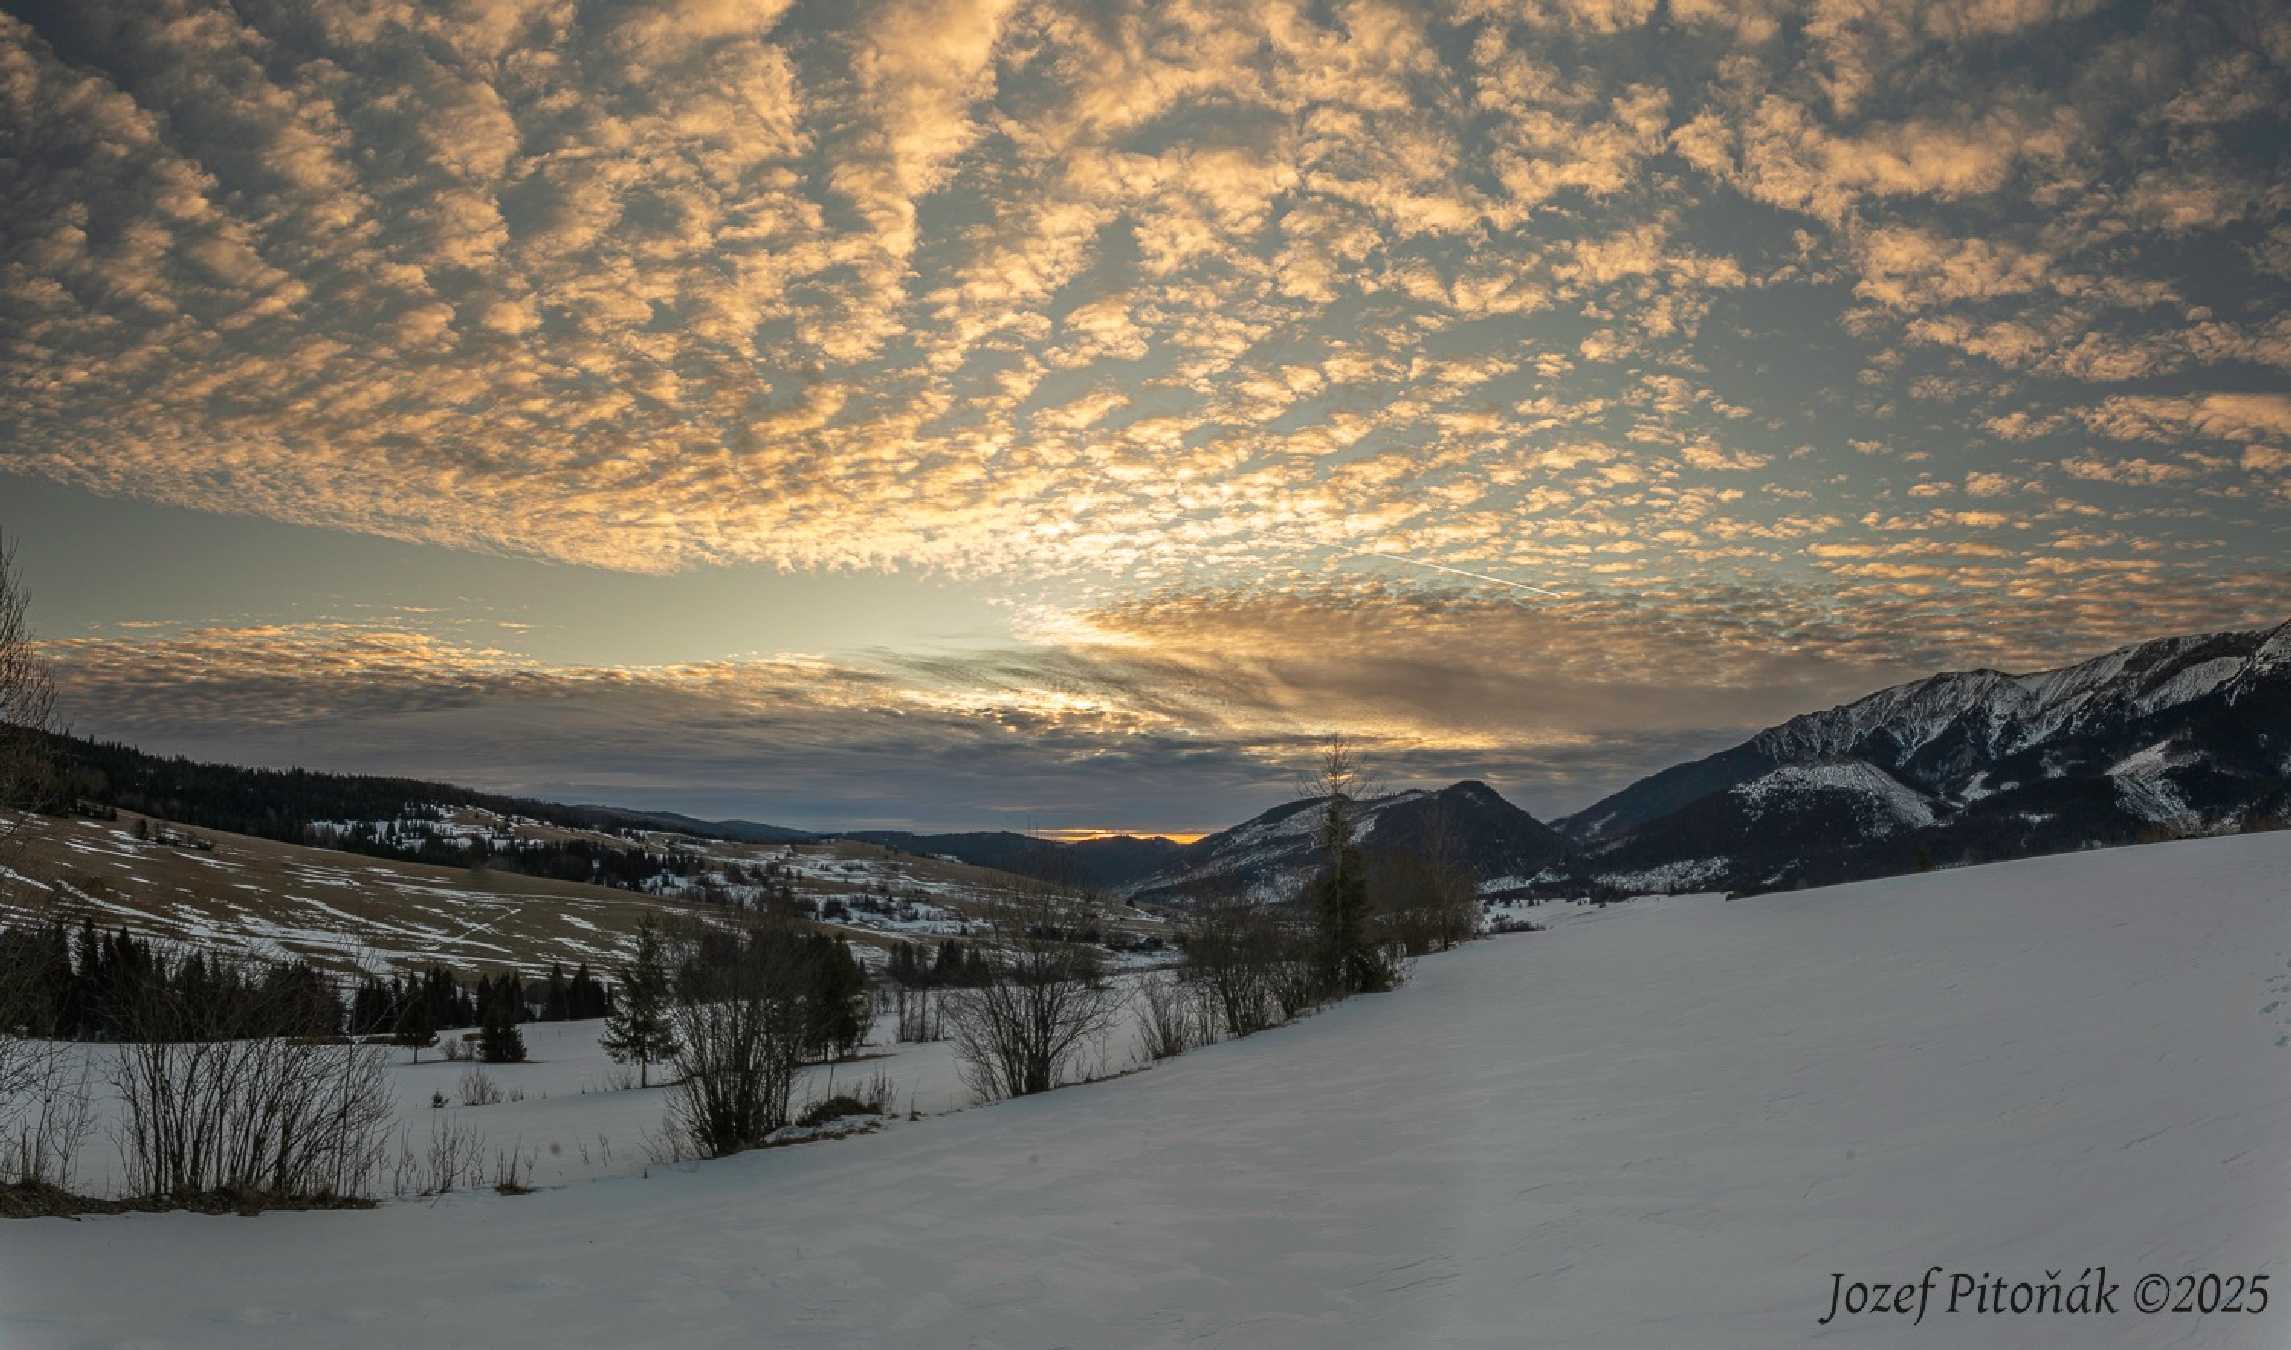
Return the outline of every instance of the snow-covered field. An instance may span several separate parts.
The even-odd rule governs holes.
[[[516,1199],[478,1193],[357,1213],[28,1220],[0,1224],[0,1344],[14,1350],[86,1345],[1261,1346],[2280,1346],[2291,1341],[2291,1290],[2262,1315],[2135,1312],[2131,1283],[2146,1272],[2291,1275],[2291,833],[2075,855],[1728,902],[1712,896],[1539,910],[1550,931],[1495,939],[1420,964],[1411,986],[1116,1081],[895,1127],[877,1135],[558,1187]],[[1823,1328],[1835,1271],[1865,1281],[1917,1280],[1930,1266],[2033,1282],[2103,1264],[2122,1286],[2116,1315],[1845,1317]]]
[[[403,1048],[386,1048],[397,1123],[392,1132],[392,1154],[401,1142],[422,1156],[436,1130],[448,1127],[471,1143],[489,1173],[499,1157],[513,1153],[525,1160],[533,1185],[548,1187],[644,1173],[656,1155],[667,1105],[666,1068],[653,1066],[650,1088],[635,1088],[637,1065],[615,1065],[596,1043],[603,1022],[526,1023],[521,1029],[530,1057],[521,1064],[445,1062],[436,1050],[423,1050],[419,1064]],[[964,1109],[972,1104],[947,1041],[903,1045],[893,1042],[893,1017],[884,1015],[861,1059],[803,1070],[792,1099],[798,1106],[836,1094],[858,1094],[878,1075],[888,1080],[899,1118],[883,1121],[883,1128],[913,1128],[904,1117],[910,1111],[927,1116]],[[121,1111],[104,1078],[110,1046],[86,1045],[99,1121],[76,1157],[71,1189],[93,1195],[116,1195],[121,1168],[112,1128]],[[1076,1071],[1093,1076],[1120,1072],[1135,1062],[1137,1035],[1127,1019],[1097,1047],[1092,1047]],[[464,1080],[480,1072],[500,1091],[501,1100],[484,1106],[465,1106]],[[432,1104],[437,1093],[447,1100],[443,1108]]]

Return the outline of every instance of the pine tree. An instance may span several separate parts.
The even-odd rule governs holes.
[[[1324,869],[1312,884],[1311,901],[1320,948],[1319,967],[1325,993],[1340,998],[1355,992],[1376,992],[1390,988],[1394,980],[1369,929],[1365,866],[1355,840],[1362,801],[1375,794],[1349,745],[1341,737],[1330,740],[1318,772],[1305,781],[1307,793],[1322,800],[1315,842],[1325,858]]]
[[[649,1064],[674,1056],[676,1049],[670,1017],[670,976],[665,943],[657,920],[648,913],[639,925],[635,958],[623,968],[619,987],[610,1000],[601,1045],[616,1062],[625,1063],[633,1058],[640,1064],[640,1086],[649,1087]]]
[[[422,1047],[432,1043],[435,1038],[428,1000],[419,998],[409,998],[402,1004],[394,1031],[394,1043],[411,1048],[413,1052],[413,1062],[419,1064],[419,1052]]]
[[[511,976],[490,984],[480,981],[480,1055],[488,1063],[523,1062],[527,1052],[518,1023],[518,982]]]
[[[817,933],[806,938],[802,964],[805,974],[809,1050],[822,1059],[841,1060],[863,1040],[869,1023],[866,979],[845,941]]]

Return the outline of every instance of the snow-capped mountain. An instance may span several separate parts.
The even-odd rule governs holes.
[[[1626,888],[1784,885],[2172,835],[2235,829],[2281,816],[2291,804],[2291,623],[2272,629],[2169,638],[2137,644],[2067,668],[2022,675],[1983,670],[1937,675],[1783,723],[1721,753],[1658,773],[1556,824],[1583,849],[1586,874]]]
[[[1446,829],[1488,895],[1524,887],[1537,877],[1557,878],[1571,849],[1564,837],[1512,804],[1485,783],[1466,780],[1437,791],[1411,790],[1375,797],[1361,804],[1358,840],[1364,851],[1418,848],[1435,830]],[[1324,799],[1306,798],[1280,805],[1240,825],[1195,841],[1163,868],[1121,889],[1132,898],[1184,901],[1224,892],[1266,900],[1290,899],[1320,865],[1314,837]]]

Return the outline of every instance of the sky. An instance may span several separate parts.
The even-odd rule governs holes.
[[[1345,733],[1392,784],[1482,778],[1545,818],[1781,719],[1944,668],[2045,669],[2145,637],[2284,622],[2291,608],[2291,14],[2278,4],[1991,0],[1544,0],[1305,4],[499,0],[0,0],[0,513],[75,730],[207,758],[426,775],[483,787],[808,826],[1203,831],[1282,801],[1321,738]]]

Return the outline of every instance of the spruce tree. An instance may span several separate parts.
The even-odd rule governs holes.
[[[676,1054],[670,1015],[671,978],[664,939],[656,918],[648,913],[639,925],[635,958],[623,968],[621,981],[609,1000],[605,1032],[599,1043],[618,1064],[634,1059],[640,1064],[640,1086],[649,1087],[649,1064]]]
[[[526,1049],[518,1023],[517,985],[510,977],[486,985],[481,983],[481,990],[485,991],[479,1011],[480,1025],[480,1054],[489,1063],[522,1062],[526,1057]]]
[[[1355,841],[1362,803],[1375,794],[1350,746],[1341,738],[1331,738],[1318,771],[1304,782],[1308,794],[1321,799],[1321,816],[1314,840],[1325,860],[1323,870],[1312,884],[1311,902],[1319,948],[1318,971],[1325,995],[1340,998],[1356,992],[1376,992],[1390,988],[1394,981],[1370,928],[1365,864]]]
[[[419,1063],[419,1052],[422,1047],[431,1043],[435,1037],[428,1001],[422,998],[409,998],[402,1003],[394,1032],[395,1044],[413,1049],[413,1063]]]

